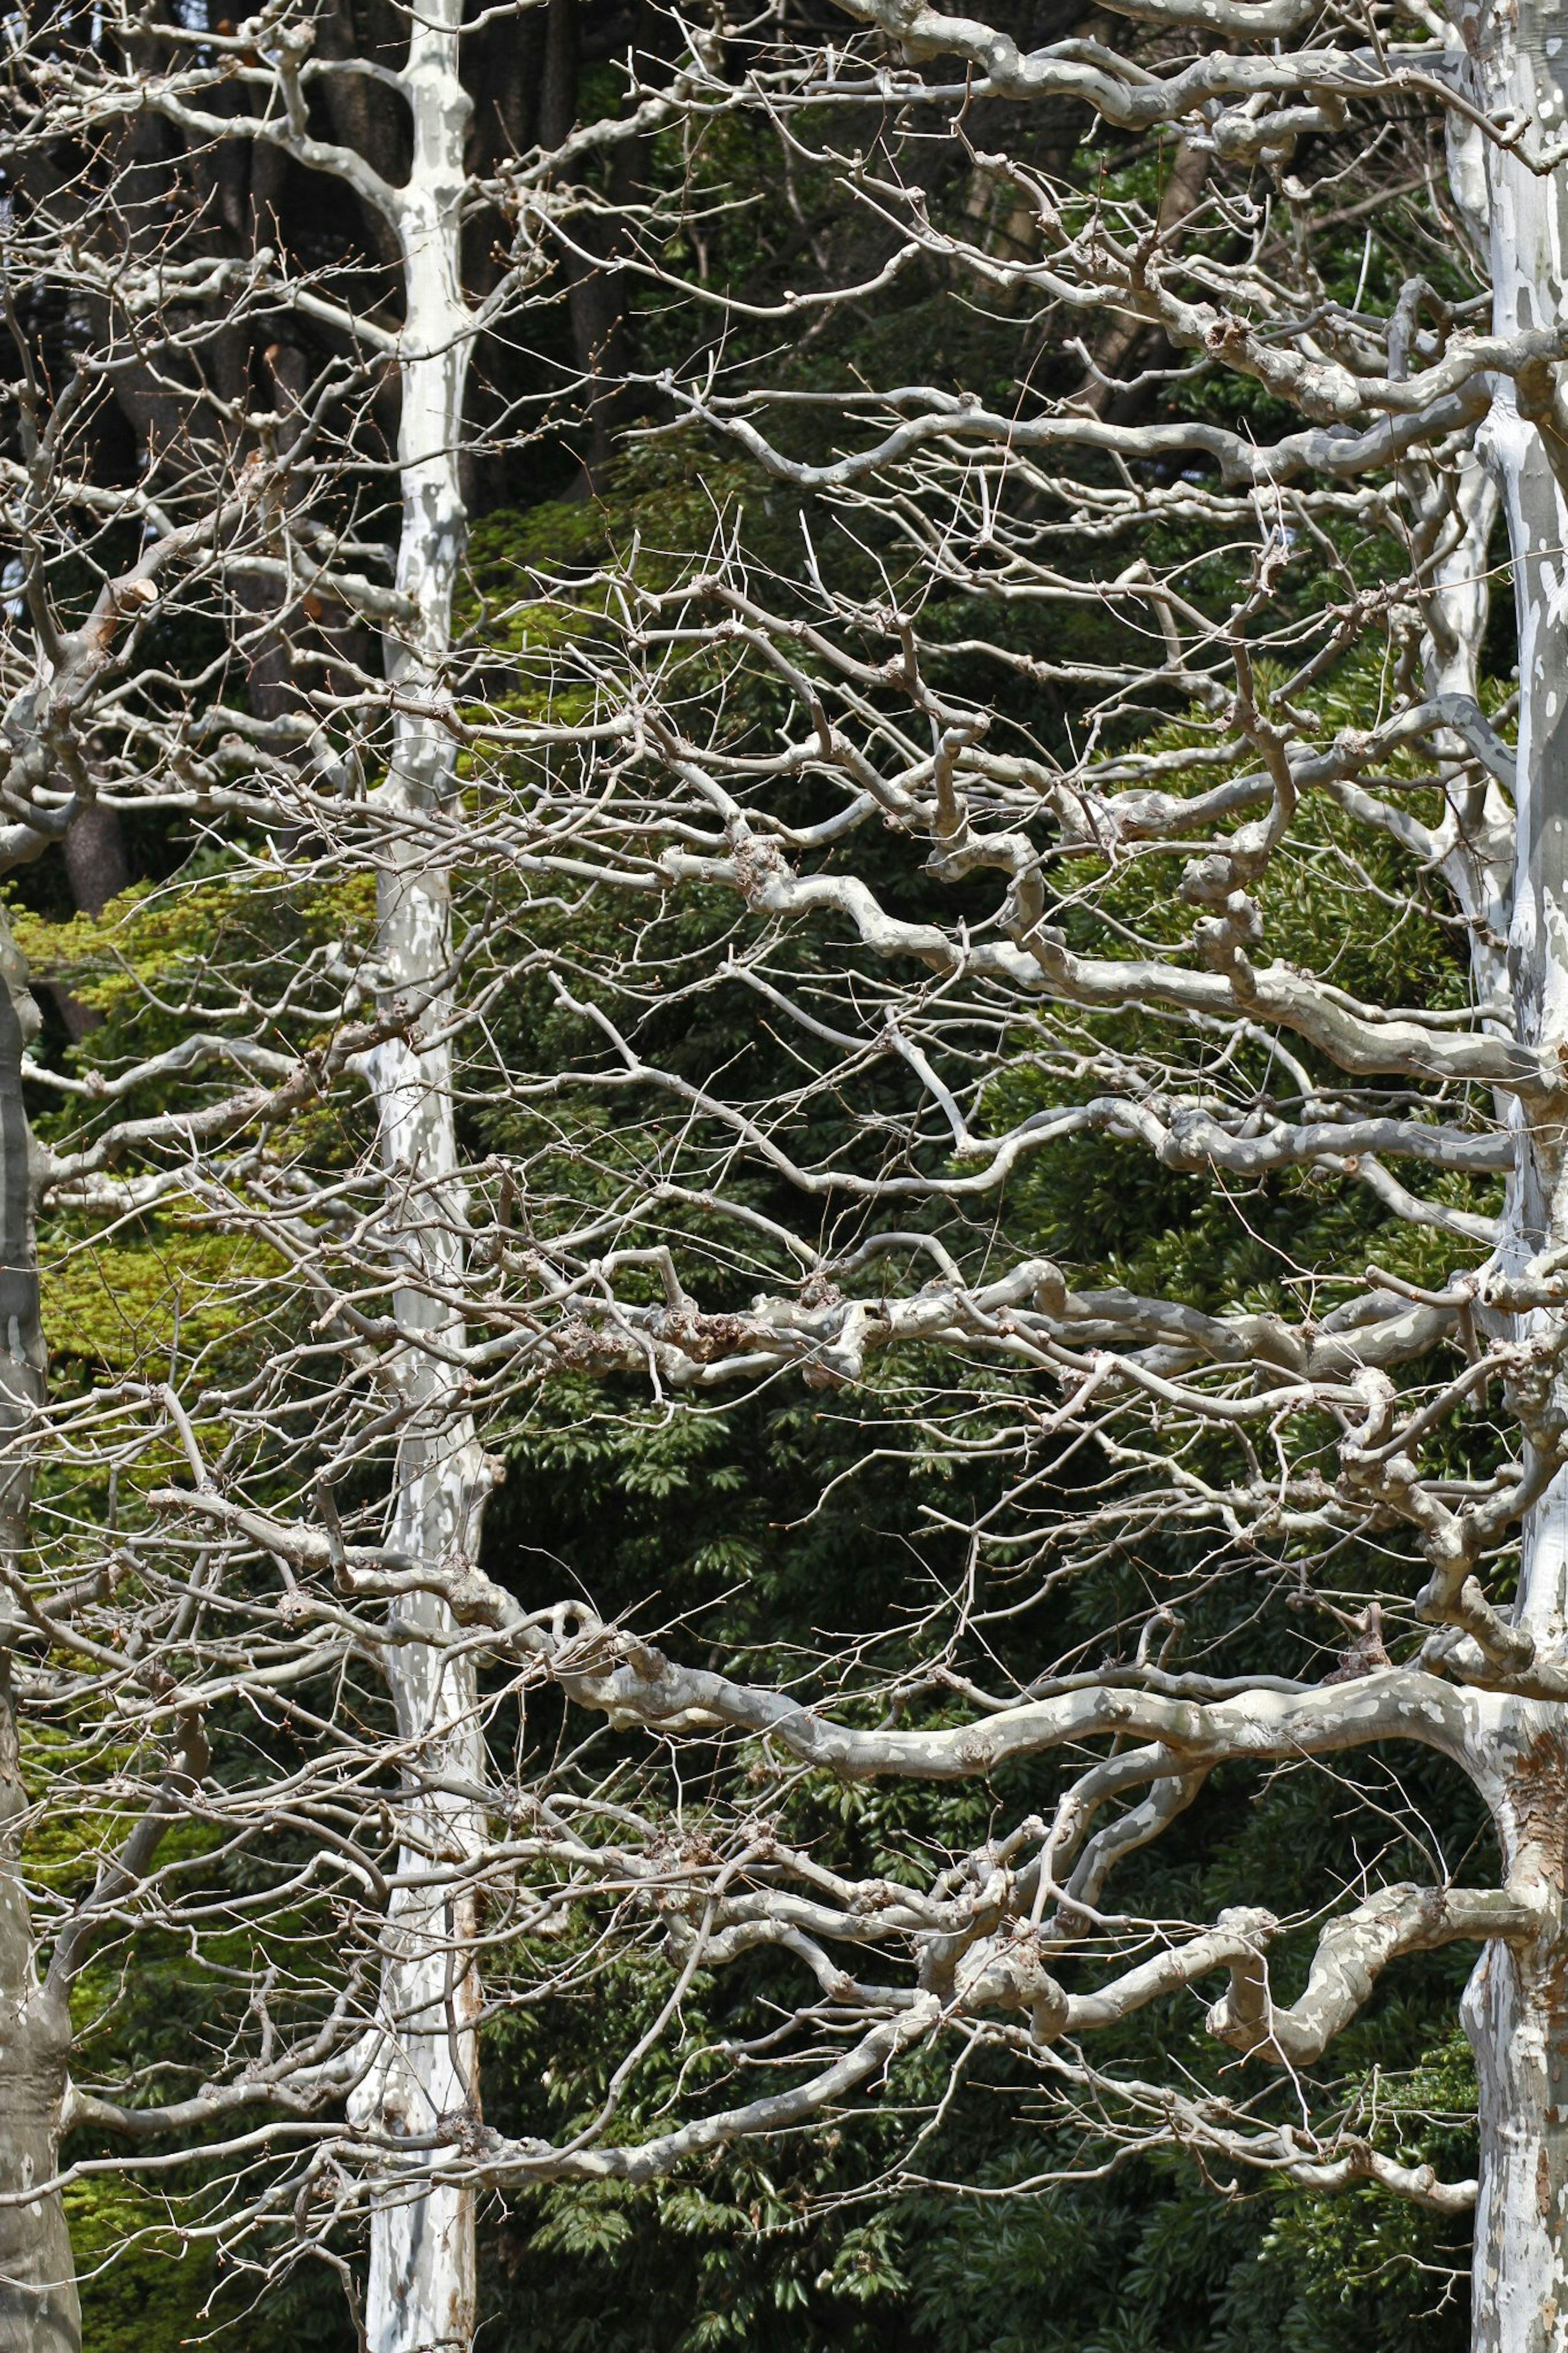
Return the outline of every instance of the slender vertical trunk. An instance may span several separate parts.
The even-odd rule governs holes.
[[[400,221],[405,290],[399,455],[403,520],[397,582],[420,617],[388,657],[397,703],[392,766],[379,798],[386,817],[431,811],[449,798],[454,786],[452,738],[435,715],[447,694],[453,594],[465,536],[458,455],[471,323],[459,280],[459,220],[469,104],[458,76],[461,0],[435,0],[415,18],[404,79],[413,118],[414,154]],[[395,1293],[395,1319],[407,1341],[396,1367],[404,1415],[388,1541],[402,1555],[431,1565],[473,1556],[485,1486],[484,1462],[453,1374],[421,1342],[460,1338],[460,1315],[448,1304],[462,1281],[465,1213],[455,1130],[449,1046],[437,1040],[449,1006],[441,991],[410,1036],[378,1049],[372,1069],[386,1187],[384,1236],[395,1261],[419,1278]],[[478,2111],[478,1981],[472,1960],[472,1899],[409,1887],[395,1892],[385,1926],[376,2062],[355,2105],[358,2119],[388,2138],[431,2134]],[[413,1874],[470,1852],[482,1829],[476,1801],[451,1792],[480,1788],[482,1764],[473,1667],[444,1646],[453,1620],[437,1599],[415,1596],[396,1605],[405,1626],[426,1630],[432,1640],[388,1645],[385,1663],[405,1756],[400,1869]],[[415,2158],[405,2178],[390,2165],[373,2217],[366,2328],[372,2353],[430,2353],[470,2345],[474,2326],[473,2192],[424,2180],[426,2158]],[[394,822],[378,880],[378,956],[385,1000],[421,1001],[448,964],[452,937],[448,879],[416,828],[400,839]]]
[[[0,2205],[0,2353],[79,2353],[80,2328],[70,2244],[59,2193],[19,2202],[33,2185],[56,2174],[70,2030],[63,2007],[39,1982],[28,1906],[18,1866],[16,1828],[26,1805],[19,1773],[8,1652],[0,1649],[0,2194],[7,2202]]]
[[[1465,2013],[1479,2080],[1480,2189],[1476,2224],[1474,2342],[1479,2353],[1568,2353],[1568,1723],[1561,1707],[1514,1700],[1502,1704],[1494,1749],[1496,1819],[1505,1867],[1514,1880],[1532,1883],[1545,1926],[1528,1947],[1489,1946],[1469,1985]],[[1568,451],[1552,423],[1553,372],[1546,367],[1498,385],[1479,447],[1500,491],[1510,538],[1519,634],[1520,709],[1506,978],[1521,1038],[1568,1050],[1568,669],[1563,626],[1564,546],[1568,546]],[[1469,136],[1454,140],[1452,185],[1462,216],[1488,237],[1497,329],[1504,332],[1558,325],[1568,271],[1568,179],[1532,172],[1515,156]],[[1527,110],[1547,143],[1562,137],[1568,89],[1559,14],[1544,0],[1492,0],[1465,29],[1472,90],[1487,108]],[[1561,1101],[1510,1111],[1517,1150],[1497,1262],[1510,1272],[1568,1243],[1568,1123]],[[1548,1656],[1568,1648],[1568,1473],[1558,1472],[1522,1528],[1517,1620]]]
[[[0,2353],[79,2353],[79,2316],[68,2235],[58,2192],[28,2199],[27,2190],[57,2174],[70,2026],[64,2002],[41,1983],[19,1855],[21,1823],[26,1810],[14,1708],[5,1597],[0,1593]],[[32,1214],[28,1134],[20,1082],[25,1017],[34,1017],[21,962],[6,934],[0,930],[0,1556],[15,1564],[27,1539],[36,1413],[44,1394],[44,1361]]]
[[[1499,1811],[1505,1861],[1515,1886],[1533,1885],[1546,1925],[1528,1947],[1490,1942],[1467,1989],[1464,2021],[1477,2060],[1481,2151],[1475,2253],[1473,2342],[1478,2353],[1562,2353],[1568,2345],[1568,1908],[1564,1902],[1564,1823],[1568,1811],[1568,1730],[1560,1707],[1521,1702],[1509,1706],[1499,1743],[1501,1798]]]

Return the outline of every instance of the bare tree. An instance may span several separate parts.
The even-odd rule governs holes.
[[[1553,587],[1563,537],[1555,414],[1559,81],[1551,42],[1501,17],[1321,20],[1311,12],[1137,7],[1147,37],[1026,44],[973,19],[858,7],[896,49],[832,50],[804,89],[758,91],[786,153],[886,228],[885,258],[860,287],[712,302],[727,322],[801,321],[921,262],[1061,340],[1111,313],[1148,367],[1110,386],[1081,342],[1081,374],[1002,402],[958,385],[806,388],[696,370],[664,387],[691,426],[740,445],[808,514],[800,574],[769,578],[725,539],[673,590],[605,575],[602,694],[625,673],[626,753],[543,794],[549,839],[518,845],[521,871],[597,881],[647,910],[642,940],[554,981],[598,1062],[512,1077],[514,1092],[669,1105],[589,1224],[528,1233],[526,1335],[514,1295],[467,1304],[468,1329],[542,1365],[647,1377],[671,1400],[794,1370],[825,1388],[866,1383],[895,1351],[954,1355],[987,1370],[924,1437],[1012,1467],[973,1534],[972,1575],[925,1666],[879,1685],[862,1650],[848,1682],[889,1701],[884,1723],[830,1714],[826,1689],[751,1687],[578,1616],[552,1671],[580,1704],[689,1739],[761,1738],[773,1756],[854,1776],[973,1777],[1087,1742],[1131,1743],[1073,1772],[1050,1820],[1026,1815],[914,1894],[837,1875],[746,1817],[668,1935],[691,1967],[781,1947],[819,1991],[798,2016],[795,2084],[692,2119],[642,2147],[489,2151],[488,2179],[648,2173],[731,2135],[782,2129],[882,2076],[894,2054],[941,2033],[1017,2048],[1068,2095],[1123,2105],[1130,2126],[1328,2189],[1363,2179],[1455,2213],[1478,2199],[1478,2344],[1563,2344],[1559,1969],[1563,1931],[1560,1070]],[[1300,1997],[1274,2000],[1268,1957],[1287,1926],[1260,1905],[1186,1926],[1105,1908],[1110,1871],[1188,1809],[1216,1764],[1338,1757],[1394,1739],[1436,1747],[1485,1799],[1500,1852],[1499,1884],[1373,1884],[1326,1924]],[[1432,1278],[1373,1265],[1338,1299],[1308,1264],[1267,1310],[1077,1286],[987,1213],[1030,1159],[1090,1130],[1252,1187],[1293,1169],[1373,1195],[1391,1229],[1424,1236]],[[1281,1608],[1343,1578],[1349,1645],[1314,1679],[1166,1664],[1170,1601],[1107,1630],[1108,1667],[1076,1645],[983,1687],[990,1579],[1033,1567],[1042,1618],[1063,1564],[1208,1525],[1249,1581],[1270,1557]],[[1398,1957],[1459,1939],[1482,1947],[1464,2011],[1480,2077],[1480,2184],[1444,2183],[1353,2125],[1307,2123],[1310,2072]],[[1400,920],[1429,909],[1460,948],[1452,1003],[1376,1003],[1267,945],[1294,860],[1328,864]],[[1217,1972],[1212,2036],[1291,2082],[1290,2120],[1097,2068],[1083,2036]],[[800,1086],[759,1098],[662,1049],[672,1005],[746,988],[799,1059]],[[1173,207],[1032,160],[1026,108],[1068,100],[1118,132],[1172,133]],[[938,142],[1015,199],[1006,243],[978,236],[920,160]],[[1488,688],[1482,655],[1499,525],[1513,571],[1520,660],[1517,698]],[[673,911],[728,892],[738,913],[683,979]],[[1269,424],[1244,431],[1175,389],[1202,376],[1258,386]],[[1007,718],[1006,681],[1023,678],[1072,709],[1054,744]],[[1115,619],[1089,659],[1054,658],[1039,619],[1086,611]],[[477,1592],[467,1607],[523,1645],[547,1641],[513,1601]],[[855,1140],[816,1148],[817,1105],[865,1107]],[[832,132],[881,102],[894,118],[872,153]],[[1342,287],[1346,217],[1367,222],[1353,294]],[[921,1725],[956,1690],[972,1721]],[[788,716],[743,692],[760,676]]]
[[[187,2224],[261,2269],[370,2240],[364,2330],[392,2349],[467,2344],[477,2196],[547,2182],[647,2181],[734,2141],[790,2133],[892,2084],[907,2179],[983,2054],[1127,2147],[1174,2144],[1325,2191],[1369,2182],[1444,2215],[1477,2209],[1478,2345],[1564,2348],[1563,818],[1553,765],[1564,536],[1558,273],[1563,89],[1554,34],[1485,11],[1128,0],[1113,26],[993,25],[853,0],[859,31],[674,20],[629,57],[622,103],[586,127],[552,87],[542,144],[479,149],[456,5],[381,26],[374,42],[283,5],[237,28],[101,14],[18,22],[6,69],[12,437],[3,461],[21,607],[5,641],[5,831],[12,867],[107,811],[188,828],[232,894],[172,978],[133,962],[138,923],[185,908],[194,926],[208,870],[195,866],[124,917],[123,947],[153,1043],[139,1058],[91,1032],[65,1066],[0,1039],[9,1374],[4,1560],[16,1700],[1,1733],[6,2343],[70,2346],[60,2152],[71,2126],[119,2144],[75,2169],[200,2158],[212,2186]],[[695,1633],[621,1623],[594,1601],[594,1563],[541,1589],[539,1567],[480,1564],[499,1454],[563,1375],[603,1384],[606,1413],[706,1411],[743,1383],[855,1392],[889,1441],[963,1473],[965,1503],[931,1523],[952,1588],[897,1628],[813,1649],[787,1680],[693,1663]],[[1452,1872],[1328,1890],[1317,1923],[1256,1905],[1175,1921],[1150,1912],[1132,1860],[1194,1807],[1217,1766],[1333,1770],[1400,1742],[1438,1753],[1489,1810],[1496,1877]],[[608,415],[736,452],[800,509],[798,559],[716,514],[710,546],[634,548],[577,578],[520,575],[456,621],[468,470],[580,397],[601,472]],[[1284,1268],[1266,1303],[1076,1279],[1028,1233],[1029,1172],[1092,1134],[1243,1197],[1310,1178],[1380,1219],[1379,1261]],[[33,1218],[91,1241],[128,1219],[184,1218],[233,1238],[232,1295],[258,1334],[45,1398]],[[1479,2183],[1443,2179],[1319,2070],[1393,1963],[1452,1943],[1479,1947],[1465,2023],[1477,2052]],[[488,2016],[547,1992],[588,1993],[608,1957],[645,1950],[665,1974],[596,2113],[567,2139],[483,2121],[479,2050]],[[87,1956],[174,1931],[212,1989],[213,2044],[168,2086],[68,2084],[66,2004]],[[912,1852],[897,1883],[791,1834],[811,1776],[987,1783],[994,1827],[969,1852]],[[1016,336],[1016,389],[826,378],[844,323],[903,282],[985,309]],[[767,140],[798,231],[773,283],[676,272],[671,232],[722,220],[704,136],[721,117]],[[1280,954],[1302,882],[1451,943],[1428,1002],[1405,1007],[1344,986],[1342,941]],[[1231,2073],[1195,2082],[1096,2057],[1095,2033],[1214,1980],[1208,2035]],[[606,411],[606,378],[630,372],[595,272],[612,260],[685,341]],[[25,1778],[90,1815],[97,1870],[65,1888],[29,1870]],[[1056,1613],[1107,1559],[1170,1564],[1087,1641]],[[694,1988],[773,1965],[752,2038],[704,2048]],[[737,1002],[779,1043],[759,1084],[745,1057],[704,1059],[703,1008]],[[486,340],[540,364],[479,425],[472,358]],[[1500,533],[1512,566],[1517,693],[1488,670]],[[297,175],[251,188],[243,237],[222,213],[235,156],[267,153]],[[629,2126],[637,2085],[675,2050],[705,2064]],[[1305,1925],[1318,1930],[1302,1991],[1276,1999],[1270,1971]],[[300,185],[344,206],[331,252],[298,226]],[[1241,1598],[1198,1657],[1176,1652],[1227,1581]],[[28,1155],[21,1099],[65,1104]]]
[[[122,817],[193,826],[264,893],[284,851],[318,878],[372,881],[376,911],[282,970],[214,955],[184,975],[178,1042],[85,1078],[27,1058],[18,1020],[37,1022],[15,952],[5,1059],[7,1328],[6,1642],[44,1657],[23,1676],[20,1743],[7,1683],[4,1716],[5,2115],[0,2132],[6,2344],[72,2344],[78,2332],[57,2177],[60,2135],[82,2123],[140,2138],[208,2133],[237,2105],[340,2112],[393,2181],[372,2203],[364,2331],[376,2347],[467,2344],[473,2330],[473,2186],[420,2170],[413,2193],[391,2152],[478,2106],[470,1899],[445,1868],[482,1841],[484,1785],[473,1656],[461,1648],[436,1573],[472,1552],[490,1469],[476,1442],[455,1314],[466,1193],[454,1132],[451,1041],[485,1003],[458,1005],[448,871],[427,839],[457,789],[453,600],[465,543],[466,389],[476,343],[504,342],[575,205],[571,169],[669,112],[676,92],[539,148],[491,61],[479,128],[471,89],[501,26],[526,49],[527,9],[491,11],[469,45],[459,9],[358,24],[281,6],[246,21],[41,11],[10,20],[4,262],[13,380],[5,474],[13,620],[6,646],[6,871],[63,842],[77,899],[96,916],[126,881]],[[340,1178],[386,1304],[350,1349],[349,1388],[310,1380],[278,1418],[274,1371],[235,1393],[240,1448],[298,1454],[289,1419],[303,1409],[322,1515],[345,1472],[375,1480],[402,1584],[374,1651],[389,1708],[373,1811],[390,1832],[371,1944],[339,1973],[258,1960],[248,2011],[258,2039],[192,2098],[123,2105],[67,2085],[68,2000],[86,1958],[149,1916],[202,1934],[255,1913],[255,1899],[174,1901],[155,1857],[175,1818],[204,1820],[214,1856],[236,1856],[340,1811],[347,1755],[331,1735],[300,1778],[296,1702],[273,1723],[289,1761],[206,1812],[209,1707],[342,1674],[365,1652],[347,1620],[286,1599],[282,1636],[241,1666],[210,1545],[144,1563],[115,1519],[122,1471],[148,1510],[138,1418],[174,1431],[202,1491],[210,1380],[188,1413],[174,1378],[45,1404],[33,1216],[117,1222],[176,1202],[308,1256],[296,1279],[338,1362],[356,1317],[321,1291],[313,1187],[277,1136],[345,1077],[369,1121]],[[102,1830],[99,1870],[45,1922],[24,1877],[27,1716],[79,1733],[81,1754],[43,1793],[51,1810],[76,1790]],[[541,411],[567,410],[579,370],[570,350],[550,353],[529,386],[493,373],[484,453],[526,445]],[[138,1109],[50,1151],[26,1135],[23,1086]],[[330,1940],[342,1922],[335,1895],[308,1930],[325,1852],[307,1837],[269,1898],[304,1905],[290,1931]],[[87,1496],[42,1535],[27,1515],[39,1464],[73,1461]],[[370,1383],[331,1443],[328,1401]],[[138,1753],[105,1764],[111,1722]],[[289,2031],[268,2008],[281,1968]]]

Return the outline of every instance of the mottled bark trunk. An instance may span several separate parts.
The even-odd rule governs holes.
[[[1476,2224],[1474,2342],[1479,2353],[1568,2353],[1568,1710],[1529,1701],[1506,1706],[1493,1755],[1496,1818],[1505,1866],[1514,1884],[1533,1884],[1544,1926],[1528,1946],[1490,1945],[1472,1979],[1465,2009],[1479,2081],[1480,2189]],[[1568,671],[1563,623],[1564,548],[1568,543],[1568,452],[1552,417],[1562,399],[1551,369],[1498,384],[1479,450],[1500,492],[1510,539],[1519,634],[1520,721],[1505,976],[1490,959],[1487,978],[1505,978],[1520,1037],[1568,1050]],[[1504,332],[1561,324],[1568,277],[1568,177],[1536,174],[1492,143],[1457,134],[1452,153],[1454,194],[1474,237],[1488,247],[1497,328]],[[1473,90],[1489,110],[1520,107],[1532,114],[1546,142],[1563,136],[1568,68],[1558,12],[1538,0],[1494,0],[1464,25]],[[1498,1259],[1510,1271],[1568,1242],[1568,1118],[1560,1101],[1511,1109],[1517,1155]],[[1545,1655],[1561,1657],[1568,1641],[1568,1473],[1559,1472],[1524,1524],[1516,1616]],[[1528,1435],[1554,1448],[1562,1400],[1515,1399]]]
[[[1479,2197],[1476,2215],[1473,2342],[1479,2353],[1562,2353],[1568,2345],[1568,1924],[1563,1906],[1564,1827],[1568,1818],[1568,1730],[1562,1708],[1524,1704],[1511,1710],[1504,1746],[1500,1827],[1512,1884],[1535,1887],[1548,1925],[1529,1946],[1490,1942],[1466,1991],[1465,2023],[1476,2054],[1480,2126]]]
[[[447,696],[453,593],[466,534],[458,459],[471,323],[460,285],[458,226],[469,103],[458,75],[461,0],[436,0],[416,21],[405,72],[415,142],[401,224],[405,293],[399,451],[403,508],[398,583],[420,618],[388,658],[398,702],[392,765],[381,795],[385,811],[426,812],[448,799],[454,787],[452,737],[431,712]],[[413,1034],[378,1049],[372,1070],[387,1187],[384,1235],[394,1259],[419,1279],[395,1292],[395,1322],[409,1342],[397,1363],[404,1417],[388,1541],[410,1559],[447,1564],[474,1553],[486,1482],[484,1461],[452,1372],[419,1343],[460,1338],[460,1316],[444,1302],[460,1289],[466,1212],[459,1175],[448,1045],[433,1041],[450,1008],[440,988]],[[395,1893],[386,1923],[376,2059],[355,2107],[360,2119],[388,2138],[434,2135],[478,2113],[478,1979],[472,1962],[471,1900],[408,1887]],[[426,1595],[398,1603],[405,1625],[429,1630],[433,1641],[390,1645],[385,1655],[394,1706],[409,1760],[403,1793],[403,1868],[412,1874],[471,1849],[483,1827],[473,1803],[451,1790],[479,1788],[483,1771],[473,1666],[444,1647],[454,1624],[443,1603]],[[402,2178],[393,2165],[374,2214],[366,2324],[372,2353],[431,2353],[470,2345],[474,2327],[474,2200],[470,2189],[429,2184],[423,2153]],[[378,955],[384,1001],[421,1002],[437,984],[452,947],[448,880],[417,832],[400,845],[392,848],[378,876]]]
[[[20,1857],[21,1828],[27,1804],[21,1776],[7,1636],[11,1613],[0,1593],[0,2353],[78,2353],[81,2335],[73,2265],[59,2193],[28,2194],[56,2175],[70,2034],[64,2003],[41,1983]],[[13,1563],[26,1545],[37,1411],[43,1396],[44,1366],[31,1198],[28,1134],[20,1079],[25,1030],[36,1021],[21,961],[5,932],[0,928],[0,1554]]]

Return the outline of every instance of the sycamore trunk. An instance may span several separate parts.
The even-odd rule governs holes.
[[[393,758],[380,797],[387,815],[416,820],[401,842],[394,821],[378,878],[378,963],[384,1003],[424,1009],[409,1032],[377,1049],[371,1061],[386,1188],[384,1239],[393,1261],[412,1278],[395,1291],[395,1320],[405,1342],[395,1368],[404,1420],[387,1535],[395,1553],[436,1568],[473,1556],[487,1481],[486,1464],[446,1352],[461,1345],[462,1240],[467,1217],[455,1124],[445,974],[453,943],[449,882],[416,822],[449,803],[454,785],[451,737],[437,714],[447,692],[452,599],[466,533],[458,460],[471,324],[460,285],[459,227],[470,104],[458,76],[459,0],[438,0],[414,23],[403,79],[412,114],[413,158],[399,223],[405,289],[399,454],[402,512],[398,586],[419,617],[389,647],[388,673],[397,691]],[[355,2103],[357,2120],[383,2141],[388,2155],[373,2215],[365,2327],[370,2353],[466,2353],[475,2328],[475,2212],[472,2189],[430,2178],[431,2151],[478,2119],[478,1985],[471,1895],[423,1887],[430,1856],[458,1859],[479,1842],[483,1759],[472,1657],[447,1647],[454,1624],[443,1601],[422,1594],[395,1605],[405,1627],[430,1639],[389,1644],[384,1661],[405,1757],[400,1874],[384,1926],[375,2057]],[[417,2144],[402,2168],[395,2145],[405,2137]]]

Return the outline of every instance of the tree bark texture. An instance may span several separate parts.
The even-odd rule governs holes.
[[[1506,1876],[1534,1886],[1544,1926],[1529,1944],[1489,1946],[1468,1989],[1464,2018],[1478,2062],[1480,2141],[1473,2339],[1478,2353],[1568,2353],[1568,1736],[1562,1704],[1517,1700],[1506,1707],[1496,1749],[1495,1813]],[[1568,583],[1568,456],[1553,420],[1553,370],[1498,382],[1478,448],[1501,498],[1512,565],[1520,666],[1517,785],[1506,978],[1520,1039],[1568,1055],[1568,693],[1563,597]],[[1568,273],[1568,179],[1561,169],[1542,175],[1490,143],[1469,140],[1455,151],[1454,194],[1472,221],[1483,198],[1496,328],[1509,333],[1560,323]],[[1548,142],[1563,135],[1568,82],[1560,13],[1536,0],[1478,11],[1473,68],[1487,105],[1528,107]],[[1561,1101],[1537,1108],[1510,1107],[1517,1148],[1497,1263],[1507,1273],[1568,1240],[1568,1125]],[[1515,1621],[1533,1635],[1543,1655],[1560,1655],[1568,1634],[1568,1472],[1559,1472],[1524,1521]],[[1515,1320],[1521,1340],[1551,1310]],[[1544,1410],[1555,1424],[1563,1405],[1552,1398]]]
[[[22,1828],[29,1807],[20,1767],[6,1604],[0,1596],[0,2353],[79,2353],[80,2320],[67,2222],[58,2191],[27,2194],[57,2175],[69,2042],[66,2001],[41,1980],[31,1916],[19,1864]],[[7,934],[0,934],[0,1551],[13,1562],[27,1542],[35,1416],[44,1392],[44,1363],[31,1193],[29,1136],[22,1093],[21,1066],[26,1033],[37,1021],[20,958]]]
[[[458,454],[472,325],[461,288],[458,218],[471,104],[458,74],[460,7],[444,0],[416,21],[404,75],[413,121],[413,157],[399,218],[405,293],[399,441],[402,521],[397,584],[420,616],[403,640],[389,642],[389,674],[399,693],[393,756],[383,795],[391,808],[426,812],[449,797],[454,784],[452,736],[431,713],[447,693],[453,593],[466,534]],[[395,1293],[397,1324],[416,1341],[450,1330],[450,1310],[434,1302],[458,1290],[465,1206],[458,1178],[449,1046],[424,1041],[443,1028],[451,997],[441,978],[453,945],[449,884],[411,837],[388,829],[397,844],[378,874],[378,956],[384,1001],[424,1006],[412,1031],[376,1049],[372,1071],[386,1184],[386,1245],[417,1279]],[[377,2053],[357,2109],[390,2143],[478,2116],[478,1982],[470,1898],[448,1890],[395,1894],[386,1924]],[[391,1644],[384,1654],[399,1736],[405,1746],[404,1870],[417,1873],[429,1855],[470,1852],[484,1831],[475,1807],[450,1789],[481,1788],[484,1776],[474,1666],[441,1645],[455,1624],[444,1601],[426,1594],[398,1602],[404,1623],[429,1629],[433,1641]],[[404,2180],[394,2164],[373,2217],[366,2330],[372,2353],[430,2353],[469,2346],[474,2330],[475,2193],[471,2187],[430,2183],[423,2153]],[[415,1344],[400,1364],[403,1427],[387,1541],[420,1565],[450,1567],[474,1554],[486,1478],[473,1424],[440,1357]]]

